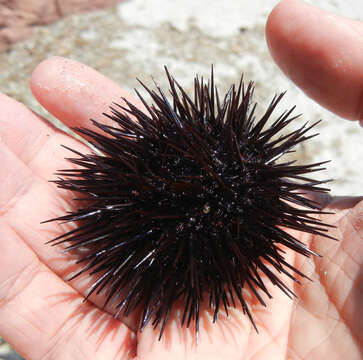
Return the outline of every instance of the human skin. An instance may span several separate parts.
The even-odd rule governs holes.
[[[345,118],[359,121],[363,126],[363,27],[361,22],[343,18],[313,7],[298,0],[285,0],[280,2],[271,13],[266,26],[267,41],[271,53],[275,61],[287,76],[291,78],[306,94],[328,109]]]
[[[324,254],[323,258],[307,259],[288,251],[285,259],[315,281],[302,280],[302,286],[296,285],[284,277],[284,282],[296,292],[298,299],[293,302],[278,289],[266,283],[273,296],[265,309],[254,298],[247,296],[259,331],[258,335],[240,308],[233,309],[228,319],[222,315],[216,324],[211,324],[208,311],[202,316],[199,343],[195,346],[193,329],[179,328],[180,312],[176,308],[171,317],[164,337],[158,342],[159,331],[148,327],[141,333],[135,333],[137,314],[130,318],[117,320],[106,311],[101,310],[102,296],[92,297],[87,303],[82,303],[89,281],[87,277],[68,282],[64,278],[77,267],[71,265],[72,255],[61,253],[58,248],[43,245],[46,241],[64,232],[64,227],[55,223],[40,224],[40,221],[58,216],[70,208],[72,194],[59,189],[48,181],[58,169],[69,168],[70,164],[63,159],[71,154],[58,145],[62,144],[83,152],[90,152],[85,145],[56,129],[23,105],[4,95],[0,97],[0,334],[28,360],[135,359],[143,360],[168,359],[275,359],[360,359],[363,355],[363,272],[363,198],[348,198],[322,197],[318,200],[336,215],[325,215],[322,220],[337,227],[329,233],[340,241],[293,232],[295,236],[308,245],[312,251]],[[329,66],[323,71],[315,64],[323,58],[331,59],[330,51],[335,51],[334,38],[339,39],[346,19],[336,18],[334,22],[327,21],[332,16],[294,0],[281,1],[270,15],[266,29],[268,45],[277,63],[305,92],[336,112],[350,119],[361,120],[363,83],[356,80],[352,89],[346,90],[345,75],[354,80],[356,75],[362,79],[360,66],[354,60],[349,66],[339,67]],[[35,70],[31,79],[31,88],[34,95],[47,110],[70,127],[81,126],[92,127],[88,119],[107,121],[101,114],[108,107],[110,99],[131,98],[113,82],[86,66],[63,58],[56,57],[43,61]],[[306,51],[312,41],[318,42],[313,15],[315,11],[320,20],[320,34],[332,33],[331,46],[324,46],[319,53],[312,51],[303,65],[295,54]],[[326,97],[324,90],[333,84],[339,88],[340,82],[351,98],[348,104],[340,102],[341,94],[332,92]],[[351,53],[362,50],[359,38],[353,37],[345,44]],[[303,80],[304,67],[308,67],[313,84]],[[314,92],[320,75],[322,83],[320,92]],[[293,34],[299,41],[280,41],[289,38],[288,34]]]

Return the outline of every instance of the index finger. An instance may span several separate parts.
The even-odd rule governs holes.
[[[79,62],[65,58],[59,57],[52,57],[41,62],[33,72],[31,79],[31,89],[38,102],[53,115],[69,127],[88,127],[95,131],[99,131],[90,121],[91,118],[105,124],[112,122],[101,113],[108,112],[109,107],[114,102],[122,105],[126,105],[122,99],[127,97],[128,101],[141,108],[143,107],[142,103],[134,98],[127,92],[119,87],[116,83],[101,74],[95,70]]]

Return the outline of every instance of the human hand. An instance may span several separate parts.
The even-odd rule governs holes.
[[[179,313],[175,312],[161,341],[157,341],[159,333],[148,326],[142,333],[134,333],[136,318],[117,320],[99,308],[103,299],[94,297],[82,305],[83,296],[89,284],[83,278],[67,283],[63,279],[72,269],[70,255],[61,253],[58,249],[43,245],[46,241],[63,232],[64,228],[54,223],[39,225],[40,221],[58,216],[67,210],[72,196],[57,189],[46,181],[59,169],[70,166],[63,158],[70,155],[59,143],[87,153],[86,146],[58,131],[24,106],[4,96],[0,96],[0,156],[1,160],[0,183],[0,319],[0,334],[28,359],[132,359],[137,355],[137,359],[239,359],[322,358],[322,354],[332,359],[339,359],[349,353],[350,359],[358,358],[362,348],[362,309],[358,307],[362,302],[362,277],[359,272],[363,257],[363,249],[361,244],[363,203],[357,199],[323,199],[337,214],[324,220],[339,227],[331,233],[341,241],[335,242],[302,234],[294,234],[316,251],[324,254],[324,258],[305,262],[289,252],[287,260],[314,278],[314,283],[304,281],[302,287],[296,287],[287,280],[286,284],[293,287],[299,298],[295,304],[277,289],[270,290],[274,297],[264,309],[251,299],[251,307],[260,333],[256,334],[241,309],[232,310],[228,319],[222,315],[216,324],[209,324],[209,314],[202,315],[199,346],[193,345],[194,331],[179,328]],[[69,126],[91,126],[88,118],[105,121],[100,115],[108,106],[110,101],[127,95],[109,80],[83,65],[62,58],[52,58],[39,65],[32,77],[32,91],[42,105],[50,112]],[[280,6],[280,13],[271,14],[268,29],[269,43],[279,33],[273,26],[273,16],[285,16],[281,8],[294,1],[285,1]],[[298,12],[296,16],[305,16]]]
[[[363,228],[363,197],[328,197],[318,199],[327,209],[335,212],[334,216],[324,216],[324,221],[338,227],[330,233],[337,238],[339,242],[326,242],[321,239],[304,234],[301,239],[310,245],[310,249],[324,255],[323,258],[313,258],[313,265],[308,261],[303,266],[301,257],[296,258],[296,267],[314,278],[314,283],[304,282],[304,286],[295,288],[299,298],[290,320],[290,329],[286,354],[287,359],[361,359],[363,355]],[[269,16],[266,28],[267,43],[274,59],[281,69],[302,89],[311,97],[322,105],[339,115],[351,120],[358,120],[363,127],[363,23],[342,18],[310,6],[298,0],[282,0]]]

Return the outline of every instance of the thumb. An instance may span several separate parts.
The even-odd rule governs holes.
[[[289,77],[309,96],[331,111],[343,117],[353,120],[359,120],[363,127],[363,23],[340,17],[316,8],[298,0],[282,0],[273,10],[268,18],[266,29],[267,44],[274,59],[285,74]]]

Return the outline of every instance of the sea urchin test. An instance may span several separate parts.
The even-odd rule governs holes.
[[[281,274],[299,283],[296,275],[304,276],[300,271],[286,261],[284,247],[304,256],[318,255],[289,233],[289,229],[331,238],[327,232],[330,226],[321,222],[317,216],[323,213],[317,203],[305,196],[307,192],[326,192],[330,190],[319,186],[325,181],[316,181],[307,177],[310,173],[320,170],[324,162],[297,166],[294,161],[283,161],[283,155],[292,151],[295,146],[314,136],[307,133],[315,124],[287,132],[286,126],[294,121],[293,108],[275,117],[274,111],[283,94],[275,96],[261,117],[256,119],[255,114],[256,104],[252,103],[253,84],[244,85],[242,79],[237,87],[233,85],[224,97],[219,96],[212,74],[207,84],[197,76],[194,80],[194,94],[188,95],[166,69],[170,88],[167,94],[157,87],[153,91],[141,83],[153,100],[151,105],[136,91],[145,108],[139,109],[126,99],[110,108],[107,124],[91,121],[97,130],[82,128],[74,129],[99,151],[83,154],[71,149],[75,157],[68,160],[73,166],[57,172],[59,179],[54,181],[59,187],[80,195],[72,201],[73,211],[48,221],[63,221],[73,223],[77,226],[49,242],[53,245],[62,245],[66,251],[83,250],[77,252],[80,269],[72,278],[85,274],[92,274],[93,281],[88,290],[87,299],[93,292],[103,296],[107,305],[112,307],[116,316],[127,316],[134,311],[140,312],[138,327],[140,331],[148,324],[160,327],[159,340],[162,336],[176,301],[183,304],[179,325],[189,327],[192,322],[198,335],[200,314],[202,302],[211,308],[215,323],[221,310],[227,314],[231,306],[240,306],[257,330],[250,307],[242,289],[250,291],[261,304],[265,305],[262,294],[270,298],[267,282],[271,282],[290,297],[294,294],[281,278]]]

